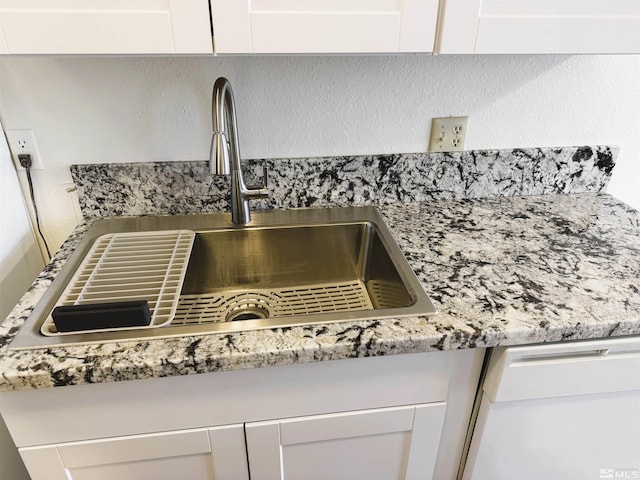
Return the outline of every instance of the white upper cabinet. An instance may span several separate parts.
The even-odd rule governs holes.
[[[581,54],[640,53],[640,0],[443,0],[439,38],[438,53],[560,53]]]
[[[370,53],[433,52],[438,11],[438,0],[211,0],[211,4],[215,49],[216,53],[228,54],[241,53],[293,53]]]
[[[442,54],[469,53],[561,53],[577,54],[640,53],[640,0],[0,0],[0,54],[213,54],[231,54],[344,54],[437,52]]]
[[[0,53],[26,54],[123,54],[212,53],[212,44],[208,0],[0,0]]]

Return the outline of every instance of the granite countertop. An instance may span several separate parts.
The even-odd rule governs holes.
[[[0,391],[118,381],[391,354],[576,340],[640,334],[640,214],[607,194],[587,193],[583,194],[526,196],[397,203],[378,207],[409,262],[439,310],[438,316],[375,320],[189,337],[17,351],[8,350],[8,346],[24,321],[82,237],[92,219],[79,226],[0,328]]]

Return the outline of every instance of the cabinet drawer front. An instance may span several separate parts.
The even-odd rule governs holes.
[[[484,390],[490,400],[496,402],[628,391],[640,389],[640,338],[630,338],[613,340],[578,342],[568,344],[544,345],[528,347],[513,347],[498,349],[493,352],[489,369],[484,386]]]

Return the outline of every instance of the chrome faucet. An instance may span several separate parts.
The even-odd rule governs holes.
[[[220,175],[231,175],[231,203],[232,223],[243,226],[251,221],[251,216],[249,208],[249,200],[263,198],[268,196],[267,181],[267,170],[265,165],[263,185],[256,188],[246,186],[242,175],[234,97],[230,83],[226,78],[220,77],[214,82],[212,98],[212,113],[213,131],[210,154],[210,173]]]

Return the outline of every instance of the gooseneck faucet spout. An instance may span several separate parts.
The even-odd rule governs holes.
[[[264,171],[264,178],[262,186],[255,188],[246,186],[242,174],[237,128],[235,105],[232,89],[229,81],[225,77],[220,77],[214,82],[212,98],[212,115],[213,131],[210,154],[210,173],[220,175],[231,175],[231,202],[232,223],[243,226],[251,221],[249,206],[249,201],[254,199],[263,198],[268,196],[266,167]]]

